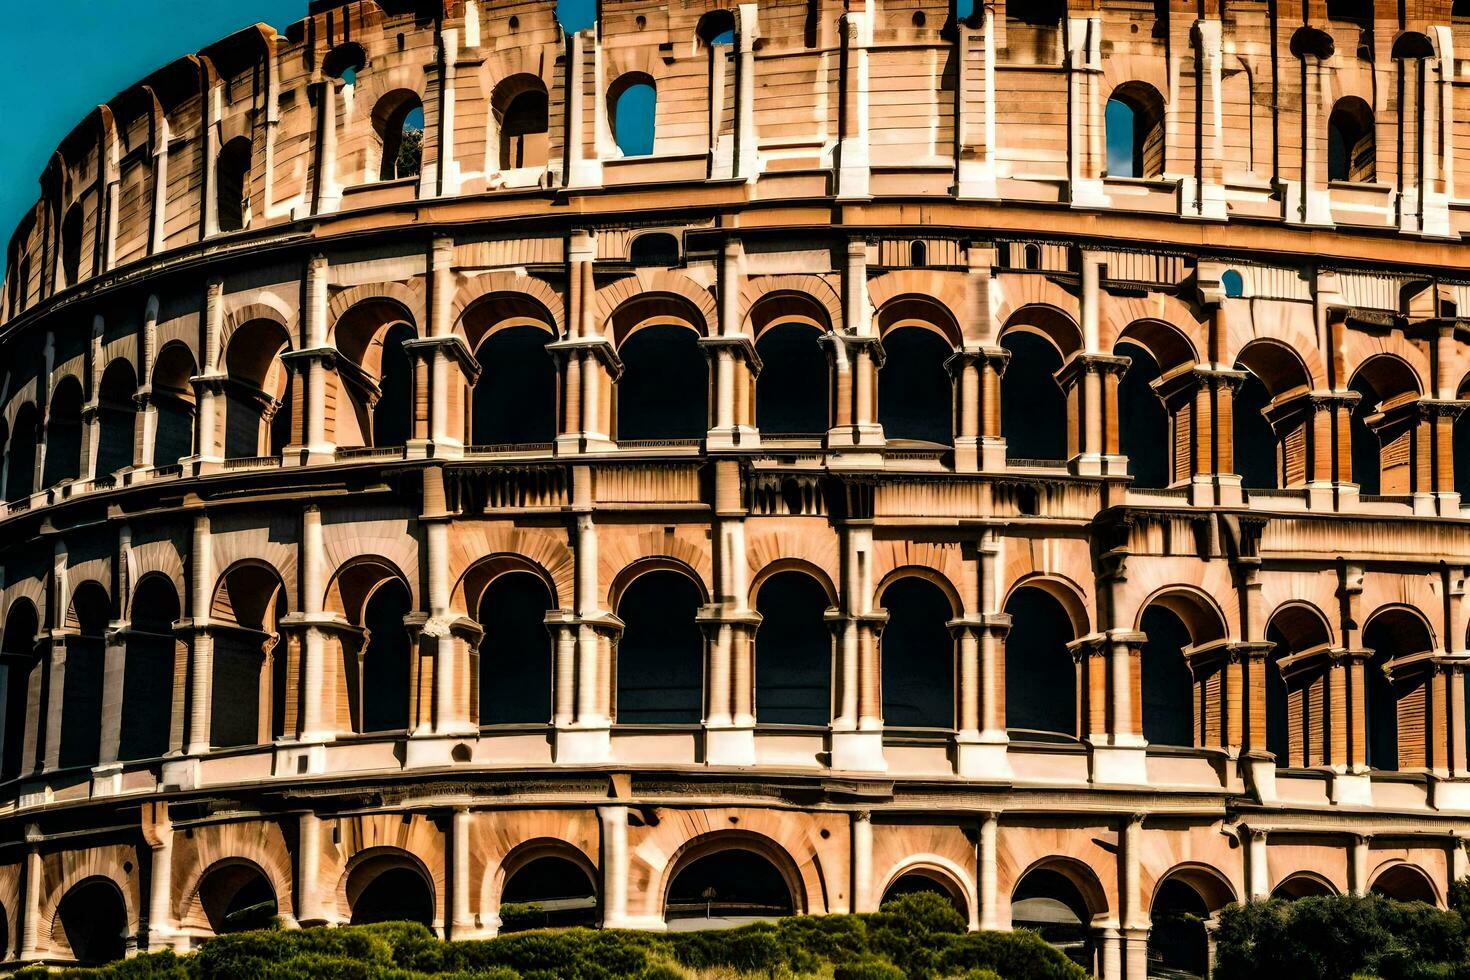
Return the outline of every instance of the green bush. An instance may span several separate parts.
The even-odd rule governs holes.
[[[869,956],[837,967],[834,973],[834,980],[907,980],[907,974],[902,970],[885,959]]]
[[[1090,976],[1087,972],[1058,950],[1047,943],[1037,934],[1028,930],[1018,930],[1009,933],[997,932],[969,933],[958,937],[949,944],[941,959],[942,969],[952,973],[975,970],[993,971],[1008,980],[1076,980]]]
[[[500,907],[501,933],[520,931],[544,925],[546,921],[545,909],[539,903],[503,903]]]

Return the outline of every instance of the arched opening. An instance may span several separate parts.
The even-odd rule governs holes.
[[[1423,619],[1416,613],[1405,608],[1392,608],[1372,616],[1362,634],[1364,647],[1374,652],[1363,668],[1366,684],[1367,761],[1371,768],[1379,770],[1417,769],[1426,766],[1426,716],[1432,708],[1426,701],[1426,672],[1402,661],[1435,649],[1434,640]]]
[[[1247,488],[1301,487],[1307,479],[1310,406],[1306,397],[1311,388],[1309,374],[1299,355],[1284,343],[1272,340],[1256,340],[1243,347],[1234,368],[1246,372],[1245,380],[1235,394],[1233,413],[1235,467]]]
[[[158,467],[174,465],[194,452],[195,397],[191,379],[197,373],[193,356],[184,344],[175,342],[165,345],[154,365],[150,397],[156,416],[152,465]]]
[[[379,179],[385,181],[413,177],[420,173],[422,160],[424,119],[422,103],[415,93],[403,89],[385,95],[374,108],[373,121],[380,147]]]
[[[1011,629],[1005,640],[1005,696],[1006,726],[1012,737],[1021,739],[1057,736],[1076,737],[1076,670],[1068,644],[1076,639],[1069,613],[1054,596],[1042,588],[1023,586],[1013,591],[1005,606],[1005,612],[1011,616]]]
[[[1090,970],[1095,965],[1091,925],[1093,913],[1081,890],[1070,876],[1052,868],[1038,867],[1027,872],[1016,885],[1011,898],[1012,928],[1031,929],[1079,965]]]
[[[731,847],[695,858],[676,871],[669,885],[665,905],[665,919],[670,929],[679,930],[735,927],[754,921],[792,915],[796,906],[787,879],[765,854],[747,848]]]
[[[1244,293],[1244,286],[1242,274],[1233,268],[1222,273],[1220,281],[1222,289],[1226,298],[1241,298]]]
[[[285,327],[273,321],[258,319],[244,324],[231,334],[226,351],[227,394],[224,454],[226,458],[245,458],[279,455],[291,440],[290,372],[280,355],[289,348],[290,342]]]
[[[698,343],[698,334],[685,326],[665,323],[640,327],[618,347],[624,370],[616,389],[617,435],[620,440],[660,439],[698,439],[704,437],[708,429],[707,414],[708,392],[707,363]]]
[[[1249,489],[1269,489],[1277,486],[1276,435],[1267,419],[1267,412],[1271,405],[1271,396],[1264,383],[1253,373],[1247,370],[1244,379],[1234,395],[1233,414],[1233,448],[1236,472],[1240,475],[1243,486]]]
[[[1121,452],[1128,457],[1129,472],[1134,476],[1133,486],[1143,488],[1164,488],[1170,484],[1169,416],[1153,385],[1161,375],[1160,366],[1151,353],[1139,344],[1123,341],[1116,346],[1115,353],[1130,358],[1130,363],[1121,380],[1118,387],[1119,440]]]
[[[1279,883],[1270,894],[1272,898],[1294,901],[1304,898],[1315,897],[1330,897],[1336,894],[1333,888],[1324,880],[1313,874],[1300,873],[1289,876]]]
[[[125,634],[125,655],[119,757],[124,760],[156,758],[168,752],[175,674],[180,645],[174,633],[174,624],[182,617],[179,597],[172,582],[163,576],[155,574],[144,577],[133,592],[131,618]]]
[[[884,891],[880,904],[880,909],[890,901],[903,895],[916,894],[935,894],[948,901],[962,918],[968,918],[968,905],[958,886],[947,876],[926,868],[916,868],[900,875],[892,881]]]
[[[540,79],[528,74],[519,74],[506,79],[497,86],[492,97],[492,106],[499,133],[499,166],[501,170],[545,167],[548,161],[549,104],[546,89]]]
[[[269,928],[277,914],[277,895],[269,880],[259,867],[243,861],[229,861],[213,866],[203,877],[198,888],[200,904],[212,932],[218,935]]]
[[[69,207],[63,220],[61,231],[62,252],[61,257],[63,278],[65,286],[73,286],[79,282],[84,229],[84,215],[81,202],[77,201]]]
[[[481,725],[520,724],[545,724],[551,717],[553,662],[552,638],[545,624],[545,616],[555,605],[550,591],[541,577],[526,571],[512,571],[495,577],[483,591],[476,619],[484,631],[479,653],[479,700]]]
[[[130,363],[120,359],[112,362],[103,374],[99,387],[98,408],[98,437],[95,475],[101,479],[133,465],[136,408],[135,399],[137,388],[136,376]]]
[[[1351,414],[1351,455],[1353,479],[1362,494],[1404,494],[1412,491],[1412,462],[1410,455],[1412,432],[1417,420],[1412,408],[1421,391],[1416,374],[1407,363],[1392,355],[1379,355],[1366,360],[1351,377],[1350,389],[1360,397]]]
[[[546,855],[530,860],[511,873],[504,884],[500,899],[500,914],[502,921],[502,932],[525,928],[596,926],[598,919],[598,901],[595,884],[584,867],[564,857]]]
[[[58,383],[48,406],[43,482],[45,487],[50,488],[64,481],[77,479],[81,473],[82,428],[82,412],[83,394],[80,382],[73,376],[67,376]]]
[[[363,609],[364,644],[362,673],[363,685],[363,732],[396,732],[409,728],[413,645],[404,621],[414,607],[408,589],[398,578],[388,577],[370,593]]]
[[[1106,106],[1105,115],[1107,150],[1107,176],[1129,178],[1155,178],[1162,175],[1164,164],[1164,105],[1162,96],[1152,85],[1131,80],[1115,89]]]
[[[1001,60],[1015,64],[1039,65],[1056,64],[1062,60],[1062,20],[1066,10],[1064,0],[1029,0],[1023,3],[1007,3],[1004,9],[1005,46],[1003,55],[997,52]]]
[[[378,397],[373,406],[372,446],[404,446],[412,434],[413,424],[413,369],[405,343],[417,337],[414,330],[405,323],[398,323],[389,327],[384,334]]]
[[[9,455],[6,471],[6,501],[12,503],[27,499],[34,493],[39,415],[34,403],[26,402],[17,412],[8,451]]]
[[[826,726],[831,718],[830,680],[832,668],[831,635],[824,617],[831,601],[823,585],[810,575],[800,571],[780,571],[763,582],[756,596],[756,608],[762,619],[755,636],[755,711],[760,723]]]
[[[608,117],[611,123],[613,138],[618,149],[625,158],[652,154],[655,146],[656,90],[653,79],[646,74],[633,72],[620,76],[609,91],[608,100],[609,106]]]
[[[1203,978],[1208,972],[1209,955],[1206,919],[1211,915],[1204,898],[1192,885],[1177,877],[1170,877],[1158,885],[1154,892],[1148,947],[1150,972],[1159,971],[1156,975],[1182,978]]]
[[[346,896],[351,913],[350,922],[355,925],[394,921],[417,922],[431,927],[435,917],[435,901],[432,885],[417,862],[403,854],[386,853],[369,857],[352,870],[346,884]]]
[[[941,334],[921,326],[898,326],[883,334],[885,360],[879,373],[879,420],[888,439],[906,439],[948,444],[952,439],[952,382],[946,367],[947,360],[953,353],[953,347]]]
[[[77,963],[85,966],[98,965],[122,959],[126,955],[129,937],[127,909],[117,885],[108,879],[96,877],[84,880],[71,888],[63,897],[57,910],[56,925],[61,935],[55,937],[63,940]]]
[[[0,757],[0,780],[9,780],[17,777],[34,763],[34,757],[27,758],[25,751],[27,720],[31,703],[39,704],[42,677],[41,660],[37,653],[38,616],[34,605],[28,600],[20,599],[13,602],[6,616],[3,633],[0,637],[0,664],[3,668],[4,688],[3,753]],[[37,718],[37,744],[41,744],[43,718]]]
[[[104,683],[105,639],[111,604],[106,590],[97,582],[87,582],[75,590],[66,623],[65,656],[62,695],[62,711],[58,765],[62,768],[95,767],[99,761]]]
[[[1001,345],[1010,355],[1001,383],[1001,429],[1009,457],[1048,460],[1065,460],[1068,455],[1067,432],[1068,409],[1066,396],[1054,378],[1063,365],[1062,355],[1055,343],[1031,329],[1011,329],[1002,334]]]
[[[1376,180],[1376,148],[1374,114],[1366,102],[1360,98],[1350,96],[1337,100],[1328,119],[1328,180],[1333,181],[1356,182],[1372,182]]]
[[[348,41],[332,47],[322,60],[322,72],[329,77],[342,80],[344,85],[355,86],[357,73],[363,70],[366,64],[366,53],[360,44]]]
[[[262,565],[242,564],[227,571],[217,589],[210,613],[214,649],[211,706],[211,744],[217,748],[260,744],[284,732],[284,705],[286,689],[286,656],[277,654],[277,623],[285,611],[284,587],[274,571]]]
[[[696,618],[704,596],[697,581],[678,571],[658,569],[636,576],[623,591],[617,604],[617,614],[625,626],[617,647],[617,721],[621,724],[698,724],[703,714],[704,638]]]
[[[1470,502],[1470,412],[1461,411],[1455,418],[1452,425],[1452,464],[1454,480],[1454,490],[1461,495],[1462,501]],[[1460,401],[1470,400],[1470,377],[1461,381],[1456,397]]]
[[[823,331],[818,327],[796,322],[787,322],[762,332],[756,342],[756,350],[763,364],[756,383],[756,422],[762,432],[769,434],[819,435],[828,430],[829,376],[826,356],[821,345]]]
[[[1328,717],[1327,662],[1313,653],[1326,653],[1330,639],[1326,625],[1319,614],[1305,605],[1294,604],[1278,609],[1267,623],[1266,638],[1273,648],[1262,665],[1266,715],[1266,747],[1275,757],[1278,766],[1308,767],[1325,764],[1329,721]]]
[[[702,46],[709,47],[733,44],[736,25],[734,17],[730,10],[718,9],[707,12],[700,18],[696,30],[696,35]]]
[[[648,267],[665,268],[678,265],[680,261],[680,248],[679,241],[674,235],[658,232],[638,235],[629,246],[629,263],[636,267]]]
[[[414,419],[414,369],[405,343],[417,337],[406,308],[390,300],[368,300],[358,303],[341,316],[333,330],[333,343],[342,356],[336,367],[345,403],[337,412],[336,440],[340,445],[403,446],[412,435]]]
[[[472,392],[472,441],[479,445],[542,443],[554,440],[557,432],[557,367],[546,345],[554,338],[544,326],[527,324],[506,326],[489,333],[474,354],[482,370]]]
[[[1371,887],[1371,893],[1402,902],[1421,902],[1432,905],[1438,905],[1438,897],[1431,881],[1424,871],[1412,865],[1404,864],[1396,864],[1381,872],[1374,881]]]
[[[1158,604],[1151,604],[1143,613],[1140,624],[1147,637],[1141,652],[1142,729],[1145,740],[1151,744],[1182,746],[1194,746],[1194,681],[1183,651],[1193,643],[1187,626],[1175,612]]]
[[[221,149],[218,157],[216,173],[216,212],[218,228],[220,232],[230,232],[244,229],[250,225],[251,165],[252,145],[249,136],[239,136],[232,139]]]
[[[882,591],[879,600],[889,617],[881,635],[880,646],[883,719],[887,727],[952,729],[954,724],[954,667],[953,644],[947,622],[956,614],[949,598],[936,584],[918,576],[910,575],[897,578]]]

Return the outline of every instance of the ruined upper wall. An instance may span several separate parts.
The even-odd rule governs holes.
[[[164,67],[92,112],[59,147],[41,179],[41,197],[9,243],[6,319],[87,278],[222,235],[267,230],[350,211],[484,194],[503,194],[507,216],[531,201],[633,184],[726,182],[747,200],[885,197],[1041,202],[1217,221],[1245,218],[1316,227],[1349,225],[1456,239],[1470,223],[1470,110],[1460,93],[1470,76],[1470,15],[1455,16],[1450,2],[1400,3],[1137,0],[982,5],[965,21],[936,0],[871,0],[866,5],[804,0],[733,4],[603,0],[597,29],[564,36],[551,2],[313,3],[313,14],[280,34],[261,24]],[[631,158],[618,149],[613,102],[627,85],[643,80],[657,88],[654,152]],[[1115,96],[1135,109],[1141,133],[1127,179],[1108,174],[1106,105]],[[406,108],[421,104],[425,122],[420,173],[400,179],[382,159]],[[1356,119],[1366,143],[1351,147],[1352,180],[1329,181],[1329,122],[1335,110]],[[525,141],[521,93],[545,91],[545,135]],[[709,43],[726,25],[736,28],[730,43]]]

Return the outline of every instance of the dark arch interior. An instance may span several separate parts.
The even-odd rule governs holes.
[[[1367,760],[1370,767],[1381,770],[1398,770],[1399,764],[1398,692],[1383,670],[1395,657],[1428,649],[1433,645],[1422,625],[1406,613],[1391,613],[1375,617],[1363,632],[1363,646],[1375,652],[1364,666],[1367,707]]]
[[[1328,122],[1328,179],[1333,181],[1370,182],[1376,179],[1376,146],[1372,112],[1360,99],[1344,98],[1335,105]]]
[[[95,475],[102,479],[133,464],[136,381],[131,367],[126,361],[117,361],[106,370],[101,381],[98,402],[98,437]]]
[[[707,431],[707,406],[708,396],[707,363],[699,347],[697,334],[686,327],[664,324],[642,327],[625,340],[619,350],[625,369],[616,390],[618,439],[702,439]]]
[[[472,392],[472,442],[481,445],[496,445],[551,442],[556,435],[557,370],[546,344],[551,340],[551,333],[531,324],[499,329],[489,335],[475,353],[482,370]]]
[[[249,137],[241,136],[229,141],[220,151],[217,167],[217,223],[221,233],[243,229],[249,206],[251,155],[252,146]]]
[[[936,894],[948,901],[962,917],[966,915],[965,904],[962,899],[949,884],[932,875],[914,871],[910,871],[899,876],[885,890],[880,903],[880,908],[894,898],[910,894]]]
[[[1351,442],[1351,469],[1353,482],[1358,483],[1361,494],[1379,494],[1381,490],[1381,448],[1379,439],[1364,419],[1376,413],[1381,397],[1363,374],[1359,373],[1351,382],[1350,389],[1359,394],[1360,399],[1351,412],[1350,424]]]
[[[37,445],[37,414],[33,405],[27,404],[21,408],[17,414],[9,448],[9,456],[6,474],[6,502],[15,502],[29,497],[34,491]]]
[[[263,873],[256,867],[246,864],[228,864],[211,870],[200,884],[200,900],[212,931],[221,934],[268,928],[277,914],[277,899],[274,889]]]
[[[679,264],[680,253],[679,242],[675,236],[665,233],[649,233],[638,236],[631,245],[629,252],[629,261],[633,266],[667,267]]]
[[[954,715],[953,644],[947,624],[954,614],[949,599],[935,584],[921,578],[911,576],[897,579],[884,590],[881,601],[890,616],[881,636],[882,701],[885,724],[894,727],[952,728]]]
[[[1462,412],[1454,419],[1452,431],[1452,464],[1454,475],[1454,490],[1461,495],[1461,500],[1470,502],[1470,414]],[[1467,394],[1462,392],[1459,397],[1464,398]]]
[[[1147,637],[1141,652],[1142,728],[1145,739],[1151,744],[1193,746],[1193,677],[1183,655],[1184,648],[1193,644],[1185,625],[1175,613],[1159,605],[1150,605],[1143,614],[1140,627]]]
[[[512,97],[500,118],[500,168],[505,169],[545,166],[548,154],[548,97],[546,92],[538,88],[525,90]]]
[[[406,586],[397,578],[390,578],[373,591],[364,608],[363,622],[368,638],[363,657],[363,731],[368,732],[406,730],[409,726],[409,689],[413,649],[403,618],[412,611],[412,600]]]
[[[1012,895],[1012,927],[1032,929],[1078,964],[1088,968],[1092,967],[1091,932],[1091,915],[1086,901],[1078,887],[1069,877],[1053,869],[1037,868],[1024,875]]]
[[[617,721],[624,724],[698,724],[703,714],[703,681],[704,639],[696,618],[703,595],[694,581],[679,572],[658,569],[634,578],[620,598],[617,611],[625,626],[617,647]]]
[[[505,883],[501,896],[502,929],[506,929],[507,905],[535,905],[539,911],[529,911],[512,923],[511,928],[590,926],[597,925],[598,903],[594,883],[583,868],[569,859],[555,856],[543,856],[530,861],[515,871]]]
[[[172,465],[193,452],[194,396],[190,380],[195,373],[195,365],[186,348],[179,344],[165,346],[154,367],[152,386],[152,401],[156,408],[156,422],[152,466]]]
[[[381,360],[380,395],[373,407],[373,420],[372,446],[401,446],[407,442],[412,433],[413,411],[412,398],[413,368],[404,342],[415,338],[415,331],[405,323],[397,323],[385,330]]]
[[[74,886],[62,899],[57,914],[60,926],[77,962],[83,965],[95,965],[122,959],[126,952],[128,924],[127,911],[116,885],[107,880],[91,879]]]
[[[1067,399],[1053,376],[1062,367],[1062,358],[1057,348],[1045,339],[1029,331],[1011,330],[1002,337],[1001,344],[1011,355],[1001,379],[1001,424],[1008,455],[1021,458],[1056,460],[1067,458]]]
[[[1372,893],[1401,901],[1416,901],[1436,905],[1437,898],[1429,881],[1423,873],[1414,867],[1403,865],[1398,865],[1388,869],[1378,876],[1371,888]]]
[[[1176,878],[1169,878],[1159,885],[1155,893],[1152,909],[1152,925],[1148,942],[1151,967],[1175,972],[1160,975],[1175,977],[1204,977],[1208,968],[1208,945],[1204,920],[1209,916],[1209,910],[1199,892],[1190,885]]]
[[[1015,590],[1004,609],[1012,618],[1012,626],[1005,643],[1006,722],[1014,737],[1031,737],[1037,734],[1072,736],[1076,734],[1076,688],[1074,662],[1067,646],[1074,638],[1071,620],[1059,601],[1042,588],[1025,587]]]
[[[49,405],[46,432],[46,449],[44,459],[44,486],[51,487],[65,480],[75,480],[80,474],[82,435],[82,392],[79,384],[69,377],[58,386]]]
[[[828,429],[828,368],[826,356],[820,344],[821,331],[812,326],[798,323],[786,323],[764,331],[756,343],[756,350],[762,361],[762,368],[756,383],[756,425],[765,433],[820,434]]]
[[[76,624],[76,633],[66,637],[66,656],[62,695],[62,708],[59,764],[62,768],[95,766],[99,762],[104,679],[105,635],[110,615],[110,602],[105,590],[94,581],[79,587],[71,600]]]
[[[1264,664],[1264,676],[1266,719],[1266,747],[1275,757],[1278,766],[1287,766],[1290,760],[1289,695],[1286,682],[1278,663],[1281,659],[1294,653],[1286,636],[1276,624],[1272,623],[1267,629],[1266,640],[1273,645],[1272,650]]]
[[[1119,384],[1118,397],[1120,451],[1129,459],[1129,470],[1134,478],[1134,485],[1143,488],[1161,488],[1169,485],[1168,412],[1150,384],[1161,376],[1159,366],[1150,353],[1139,345],[1125,341],[1117,344],[1116,353],[1130,358],[1131,362]]]
[[[935,332],[922,327],[912,326],[892,329],[882,336],[886,360],[879,374],[878,412],[886,438],[919,440],[948,444],[952,437],[952,383],[945,365],[953,351],[949,343]]]
[[[215,633],[211,710],[211,744],[217,748],[258,744],[262,736],[259,692],[264,670],[270,669],[269,732],[278,736],[283,733],[287,658],[275,646],[273,632],[285,605],[279,580],[262,568],[253,566],[238,568],[228,576],[225,587],[239,624]],[[267,648],[274,654],[267,660]]]
[[[696,859],[677,872],[669,887],[665,911],[665,920],[740,920],[755,917],[774,917],[791,915],[794,911],[793,899],[786,880],[769,859],[754,851],[738,848],[721,851]]]
[[[132,616],[127,631],[119,754],[122,759],[156,758],[169,749],[170,718],[177,644],[172,626],[181,616],[179,599],[171,583],[159,576],[150,576],[140,583],[132,599]]]
[[[434,898],[430,887],[423,875],[413,868],[396,866],[386,868],[371,878],[352,904],[350,924],[357,925],[391,921],[411,921],[431,926],[434,918]],[[356,874],[371,875],[374,869],[365,864]]]
[[[545,624],[545,615],[552,607],[551,595],[544,582],[534,574],[521,571],[498,576],[488,585],[479,602],[478,621],[484,631],[480,647],[479,670],[479,701],[482,724],[544,724],[550,719],[553,675],[551,636]]]
[[[1311,876],[1299,874],[1289,877],[1276,886],[1270,897],[1292,901],[1303,898],[1312,897],[1327,897],[1335,894],[1325,883]]]
[[[0,640],[0,662],[3,666],[4,689],[3,754],[0,758],[0,778],[9,779],[19,775],[24,767],[24,743],[27,711],[32,678],[39,680],[39,663],[35,650],[38,621],[34,606],[27,602],[15,602],[5,622],[3,636]]]
[[[79,280],[82,246],[84,220],[82,204],[78,201],[68,209],[62,223],[62,268],[65,286],[75,285]]]
[[[798,571],[783,571],[771,576],[760,588],[755,605],[762,618],[755,640],[756,716],[764,724],[826,725],[830,720],[831,639],[824,617],[830,601],[823,586],[812,576]]]
[[[1277,486],[1276,441],[1275,433],[1263,413],[1272,399],[1263,382],[1252,372],[1247,370],[1244,381],[1234,395],[1233,416],[1233,447],[1236,472],[1241,476],[1243,485],[1249,489],[1269,489]]]

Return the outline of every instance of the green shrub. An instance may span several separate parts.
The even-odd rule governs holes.
[[[953,973],[972,970],[990,970],[1009,980],[1082,980],[1090,975],[1058,950],[1048,944],[1037,934],[1028,930],[1018,930],[1010,933],[992,931],[972,933],[957,937],[949,944],[941,959],[942,968]]]
[[[901,969],[886,960],[870,956],[837,967],[834,973],[834,980],[907,980],[907,974]]]
[[[543,906],[537,903],[505,903],[500,906],[501,933],[507,933],[538,927],[546,924],[546,914]]]

